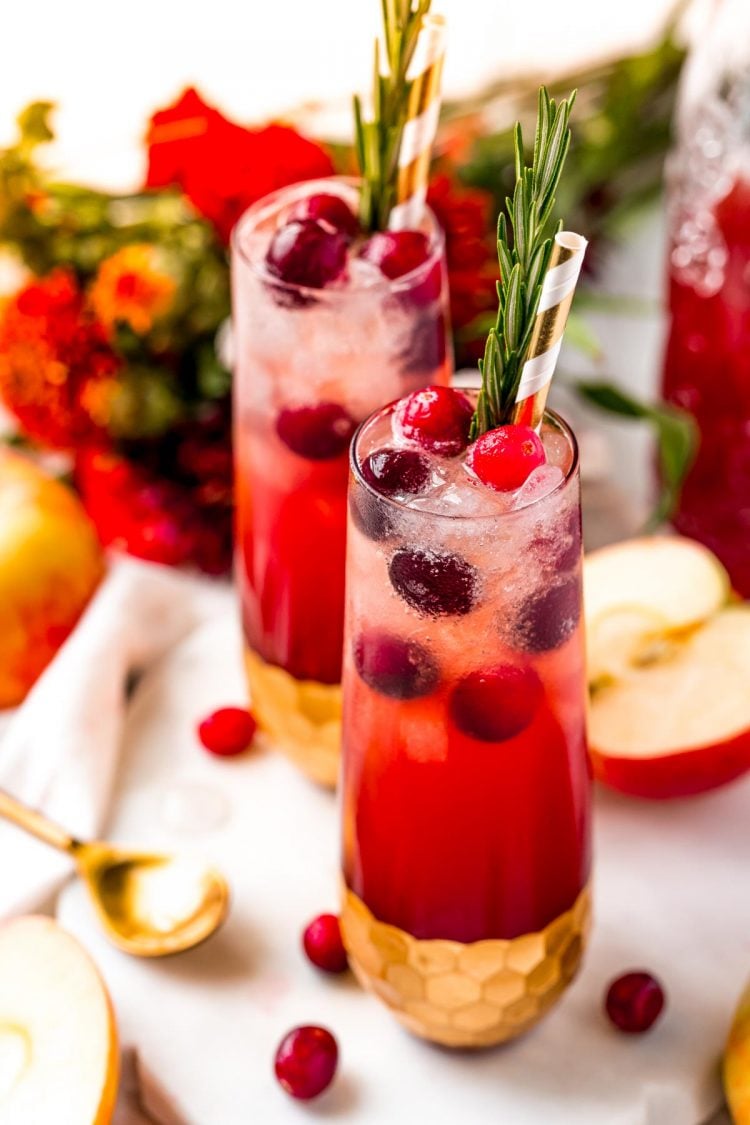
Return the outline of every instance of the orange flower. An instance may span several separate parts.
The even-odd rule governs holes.
[[[139,243],[126,246],[102,262],[89,292],[90,303],[99,321],[110,331],[119,323],[126,323],[137,335],[143,335],[150,331],[155,321],[170,309],[176,287],[175,280],[159,264],[159,252],[154,246]]]

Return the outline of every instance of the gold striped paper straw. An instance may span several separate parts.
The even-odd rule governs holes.
[[[428,14],[423,21],[406,78],[411,84],[400,150],[395,204],[390,213],[388,225],[391,229],[417,228],[422,217],[428,184],[432,145],[436,134],[440,110],[440,90],[446,38],[444,17]]]
[[[587,240],[574,232],[562,231],[555,236],[549,266],[543,282],[541,296],[528,354],[522,370],[512,421],[536,428],[541,424],[550,384],[556,365],[568,316],[587,245]]]

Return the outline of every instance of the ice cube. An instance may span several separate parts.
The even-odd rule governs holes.
[[[534,469],[522,486],[515,492],[512,506],[514,510],[519,510],[544,498],[562,483],[564,479],[564,474],[558,466],[546,464]]]

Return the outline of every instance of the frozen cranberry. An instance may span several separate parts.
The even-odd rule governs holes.
[[[217,710],[201,721],[198,727],[198,736],[204,747],[213,754],[224,757],[234,756],[243,752],[248,748],[256,732],[257,724],[252,714],[245,709],[234,707],[225,707]]]
[[[543,444],[537,433],[527,425],[511,425],[500,426],[481,435],[468,450],[466,459],[469,466],[482,483],[498,491],[514,491],[524,483],[534,469],[545,463],[545,453]]]
[[[490,742],[503,742],[520,734],[532,721],[542,694],[541,682],[533,669],[502,664],[490,670],[471,673],[460,680],[453,690],[450,701],[450,712],[454,722],[463,732],[478,740]]]
[[[582,534],[580,510],[576,508],[566,519],[562,528],[551,528],[538,534],[533,541],[534,547],[537,552],[554,563],[556,572],[560,573],[574,569],[580,563],[582,546]]]
[[[413,440],[438,455],[451,456],[460,453],[467,444],[473,412],[470,402],[463,394],[448,387],[430,386],[413,392],[399,401],[396,407],[394,417],[397,426],[405,438]]]
[[[276,426],[277,433],[282,442],[295,453],[310,460],[327,460],[337,457],[346,452],[357,424],[341,404],[333,402],[321,402],[313,406],[286,408],[279,413]]]
[[[414,272],[429,259],[432,249],[429,238],[423,232],[410,230],[397,231],[379,231],[374,233],[363,246],[360,252],[361,257],[377,266],[386,277],[393,280]],[[437,260],[410,288],[399,294],[399,298],[419,307],[428,305],[440,296],[442,285],[441,261]]]
[[[473,607],[477,598],[478,574],[473,566],[455,554],[422,549],[402,548],[396,551],[389,565],[389,578],[396,592],[411,606],[424,615],[433,616],[466,615]]]
[[[423,232],[407,230],[401,231],[377,231],[365,242],[360,251],[360,257],[378,266],[383,274],[391,280],[412,272],[430,257],[430,243],[428,238]]]
[[[321,1094],[330,1084],[335,1074],[338,1060],[338,1048],[334,1036],[325,1028],[307,1025],[294,1028],[282,1040],[275,1055],[275,1074],[280,1084],[292,1097],[302,1100],[309,1100]]]
[[[348,205],[340,196],[330,193],[316,193],[298,201],[290,211],[288,219],[297,221],[312,220],[327,224],[335,230],[340,232],[350,239],[354,238],[359,231],[359,221]]]
[[[374,690],[389,697],[404,700],[416,698],[428,694],[434,690],[439,680],[439,668],[434,658],[422,645],[379,631],[362,633],[355,641],[353,650],[355,667],[363,681]]]
[[[270,273],[286,283],[313,288],[323,288],[340,276],[345,267],[347,251],[347,240],[342,234],[312,220],[291,221],[277,230],[271,241],[266,254],[266,264]]]
[[[356,486],[350,490],[349,499],[349,507],[353,523],[363,535],[375,542],[379,542],[389,539],[394,531],[394,524],[386,505],[380,502],[364,488]]]
[[[372,453],[363,461],[361,469],[363,478],[376,490],[386,495],[391,496],[397,493],[417,494],[424,490],[430,480],[430,466],[425,457],[417,451],[408,449],[395,449],[386,447]]]
[[[642,1033],[651,1028],[659,1016],[664,1006],[665,998],[663,989],[656,977],[645,971],[632,971],[614,980],[609,987],[606,995],[605,1004],[606,1013],[611,1021],[619,1030],[629,1033]]]
[[[549,587],[531,596],[525,601],[516,617],[513,628],[513,641],[523,650],[531,652],[542,652],[556,649],[570,637],[578,622],[581,610],[581,596],[580,581],[577,575],[573,575],[560,584]]]
[[[312,920],[303,932],[303,946],[308,959],[318,968],[329,973],[343,973],[348,967],[348,960],[341,936],[341,931],[338,917],[332,914],[322,914]]]
[[[446,355],[446,326],[442,312],[435,315],[432,311],[428,311],[413,323],[406,346],[399,354],[402,372],[407,375],[423,375],[427,372],[434,372],[443,365]]]

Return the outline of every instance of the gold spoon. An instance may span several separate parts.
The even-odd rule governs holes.
[[[202,942],[217,930],[226,917],[229,903],[228,886],[223,877],[215,870],[179,857],[127,851],[100,841],[85,843],[77,840],[37,811],[26,806],[0,789],[0,815],[46,843],[72,857],[85,884],[105,933],[114,944],[127,953],[142,957],[157,957],[184,951]]]

